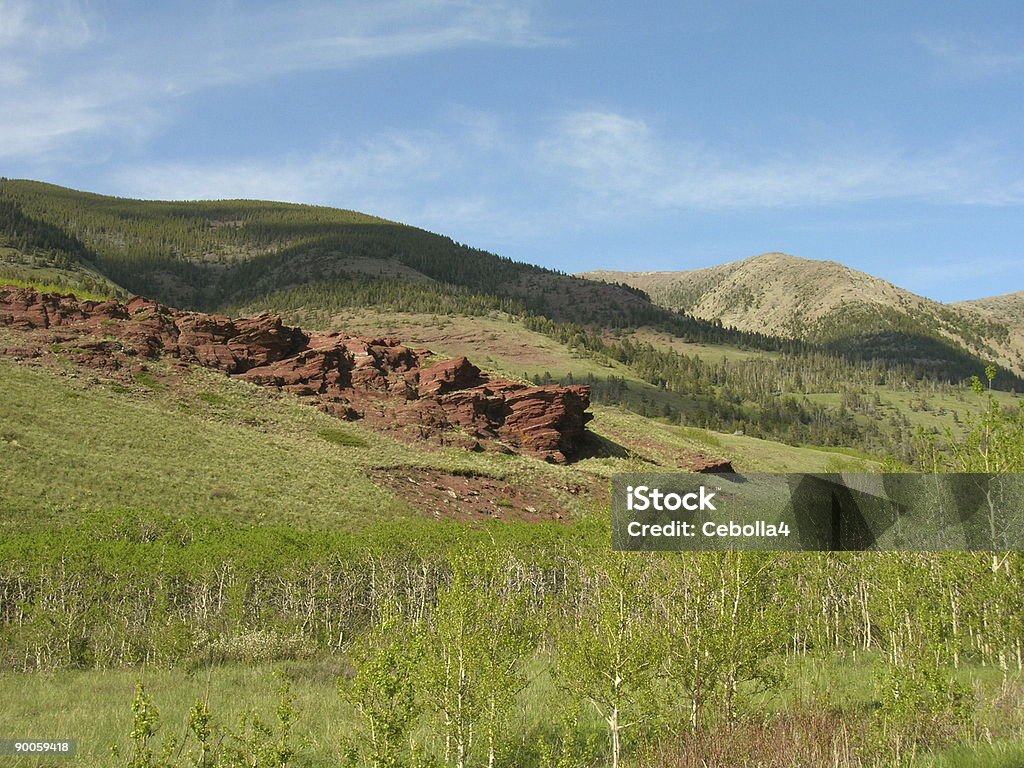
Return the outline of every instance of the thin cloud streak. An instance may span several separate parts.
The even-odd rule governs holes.
[[[374,140],[359,142],[338,140],[314,152],[221,163],[153,163],[123,166],[107,175],[104,191],[123,196],[175,200],[249,198],[340,206],[419,226],[479,244],[509,243],[515,238],[538,236],[554,227],[566,227],[563,209],[543,208],[539,196],[509,192],[522,186],[522,173],[533,174],[522,165],[530,146],[503,128],[493,114],[457,109],[445,117],[442,128],[409,132],[392,131]],[[487,167],[488,174],[481,176],[478,169]]]
[[[437,177],[439,169],[455,162],[448,150],[428,135],[396,135],[355,146],[333,145],[313,154],[288,156],[273,160],[252,159],[218,164],[198,163],[160,163],[122,168],[111,175],[110,180],[118,193],[138,197],[173,200],[251,198],[294,202],[327,204],[335,200],[353,200],[349,207],[380,199],[382,195],[404,191],[410,185],[429,183]]]
[[[1016,41],[1009,45],[967,33],[954,34],[920,33],[915,36],[915,41],[926,51],[938,60],[954,74],[963,78],[976,78],[1012,74],[1024,68],[1024,42]]]
[[[191,59],[195,45],[185,45],[185,56],[171,55],[173,66],[164,67],[177,75],[175,82],[185,91],[229,83],[244,82],[291,72],[344,68],[369,60],[405,57],[478,45],[525,47],[553,44],[557,41],[538,32],[528,11],[499,2],[465,3],[446,0],[394,0],[372,4],[300,2],[250,12],[241,7],[228,18],[222,14],[202,36],[216,39],[209,54]]]
[[[607,216],[608,206],[634,213],[646,210],[709,210],[807,207],[881,200],[909,200],[972,205],[1019,205],[1024,203],[1024,179],[1010,175],[1000,157],[968,145],[926,156],[896,149],[849,150],[826,147],[744,160],[738,152],[658,136],[644,120],[610,112],[575,112],[558,119],[552,135],[539,142],[538,153],[554,175],[564,174],[576,188],[581,212]]]
[[[32,162],[79,139],[96,138],[108,144],[155,132],[172,120],[178,98],[213,87],[245,83],[296,72],[346,68],[366,61],[419,55],[479,45],[507,47],[548,45],[557,42],[538,33],[528,11],[498,2],[466,3],[441,0],[395,0],[375,4],[299,2],[258,10],[237,6],[198,6],[197,17],[181,14],[181,28],[107,30],[74,2],[28,2],[22,0],[0,0],[0,50],[5,58],[0,68],[0,111],[6,116],[0,129],[0,158]]]
[[[25,0],[0,0],[0,51],[19,51],[54,52],[80,48],[95,39],[95,23],[91,22],[84,8],[72,2],[55,3],[51,2],[40,2],[32,3]]]

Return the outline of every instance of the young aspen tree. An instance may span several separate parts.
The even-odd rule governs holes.
[[[952,455],[951,470],[959,472],[1006,473],[1024,471],[1024,417],[1019,408],[1016,414],[1003,409],[991,393],[992,384],[997,372],[993,365],[986,368],[989,391],[986,410],[979,416],[965,419],[966,432],[962,435],[956,435],[947,427],[945,435],[948,448]],[[985,394],[985,384],[975,375],[972,379],[972,390],[978,394]]]
[[[357,672],[351,681],[341,680],[341,694],[350,701],[360,718],[362,732],[359,744],[362,755],[372,768],[397,768],[403,765],[408,743],[408,736],[419,713],[415,694],[414,673],[422,654],[414,632],[398,618],[388,618],[364,637],[350,653]]]
[[[526,682],[522,668],[524,659],[534,646],[535,634],[524,609],[524,595],[499,593],[497,589],[486,587],[489,572],[486,562],[483,566],[456,561],[453,565],[452,581],[439,595],[435,611],[423,625],[421,638],[425,654],[421,670],[424,697],[441,719],[445,762],[460,768],[465,768],[478,751],[475,747],[482,732],[487,766],[495,766],[499,742],[509,711]]]
[[[661,660],[658,623],[654,614],[656,596],[651,593],[653,568],[651,559],[637,553],[599,553],[582,567],[579,587],[583,601],[582,614],[562,628],[559,639],[556,671],[560,685],[576,698],[590,702],[603,720],[608,730],[613,768],[618,768],[621,762],[624,732],[654,718],[652,692],[655,672]]]
[[[670,682],[679,688],[690,701],[689,726],[694,732],[701,727],[706,708],[718,702],[727,718],[734,719],[737,714],[737,697],[742,683],[762,688],[773,687],[779,680],[774,657],[785,648],[791,634],[786,618],[793,604],[783,571],[784,563],[778,559],[751,553],[696,553],[685,558],[674,559],[669,568],[674,572],[674,589],[667,604],[668,631],[667,672]]]
[[[965,418],[965,432],[956,436],[948,426],[944,432],[948,449],[952,457],[948,467],[953,471],[964,473],[1009,473],[1024,472],[1024,411],[1018,406],[1017,413],[1001,408],[991,391],[998,371],[994,365],[988,365],[984,371],[988,382],[987,408],[980,416]],[[1006,532],[1001,529],[996,512],[995,484],[985,492],[989,513],[990,536],[995,549],[1006,549]],[[1007,564],[1007,558],[994,553],[991,558],[991,568],[994,573]],[[985,384],[975,375],[972,379],[972,390],[980,395],[985,393]]]
[[[677,596],[668,603],[669,633],[668,656],[668,672],[671,683],[678,687],[690,703],[690,729],[695,732],[701,728],[707,704],[712,700],[723,680],[731,649],[728,639],[733,625],[730,602],[727,598],[721,579],[720,555],[699,553],[687,559],[685,566],[681,561],[673,564],[678,573],[675,591]]]

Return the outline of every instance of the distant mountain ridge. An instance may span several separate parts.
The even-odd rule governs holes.
[[[1018,323],[1024,325],[1024,290],[1011,293],[990,297],[958,302],[953,305],[992,316],[992,317],[1005,322]]]
[[[1012,355],[1013,351],[1017,353],[1016,359],[1019,363],[1024,345],[1024,290],[1007,294],[955,303],[951,306],[973,313],[979,314],[992,321],[1007,326],[1009,333],[1009,339],[1005,345]]]
[[[703,269],[673,272],[631,272],[601,271],[583,272],[580,276],[599,281],[624,284],[642,290],[661,306],[742,330],[823,344],[851,351],[889,351],[892,357],[950,353],[940,348],[950,345],[974,356],[994,362],[1019,374],[1024,374],[1024,293],[947,305],[917,295],[884,280],[831,261],[812,260],[781,253],[767,253],[751,258]]]

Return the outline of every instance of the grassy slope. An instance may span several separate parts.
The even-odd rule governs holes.
[[[646,291],[658,302],[676,309],[686,309],[709,319],[719,318],[731,325],[746,325],[752,330],[764,330],[780,335],[796,335],[801,326],[808,328],[843,304],[858,302],[898,307],[907,302],[926,301],[885,281],[834,262],[805,259],[778,253],[769,253],[747,259],[698,270],[673,272],[591,272],[588,276],[609,280],[618,279]]]
[[[88,374],[62,377],[5,362],[0,362],[0,380],[5,393],[0,420],[4,425],[2,503],[12,515],[69,510],[77,505],[93,507],[119,506],[184,515],[216,511],[258,522],[269,512],[283,522],[338,523],[353,525],[361,520],[401,511],[401,505],[367,481],[353,458],[357,450],[325,443],[316,432],[328,420],[315,410],[287,402],[275,402],[259,390],[198,370],[185,392],[154,391],[142,385],[125,392],[120,385],[91,381]],[[401,450],[374,436],[374,444],[383,457],[401,455]],[[212,406],[197,397],[201,392],[217,402]]]
[[[877,393],[881,403],[877,418],[884,420],[898,416],[905,416],[914,428],[920,428],[926,431],[952,429],[955,435],[961,433],[962,425],[954,420],[954,412],[961,422],[968,416],[979,416],[987,408],[987,399],[969,391],[952,393],[930,393],[923,395],[919,393],[895,391],[880,386],[870,389],[872,395]],[[1011,409],[1022,401],[1019,395],[993,390],[992,395],[1001,407]],[[805,395],[809,401],[839,405],[841,397],[838,393],[813,393]],[[858,414],[855,418],[867,418]]]
[[[61,373],[0,359],[0,484],[5,488],[0,500],[7,525],[20,518],[64,517],[79,507],[98,508],[122,507],[184,515],[214,513],[256,523],[266,520],[301,525],[356,527],[384,517],[411,513],[407,505],[367,477],[370,470],[421,467],[444,473],[470,471],[530,486],[554,487],[572,477],[607,477],[614,471],[636,468],[644,458],[670,469],[683,451],[697,451],[734,458],[739,469],[819,470],[834,459],[831,453],[661,424],[615,408],[597,408],[592,430],[614,444],[619,457],[588,459],[570,467],[556,467],[528,458],[411,446],[353,424],[343,424],[298,401],[198,368],[181,387],[161,384],[160,372],[129,387],[68,367]],[[351,435],[353,447],[326,441],[319,433],[330,428]],[[587,504],[556,495],[571,517],[586,513]]]
[[[992,297],[962,302],[952,305],[958,308],[978,315],[986,319],[1003,324],[1009,329],[1011,346],[1018,351],[1017,362],[1019,367],[1024,367],[1024,290],[1013,293]]]
[[[510,377],[541,375],[547,371],[556,378],[571,373],[581,381],[588,373],[598,376],[629,376],[629,369],[618,363],[605,365],[581,354],[573,353],[556,341],[542,334],[529,330],[507,315],[484,317],[442,316],[419,313],[384,312],[367,308],[343,311],[332,317],[327,328],[365,334],[397,336],[410,345],[426,347],[439,355],[448,357],[465,356],[484,369]]]
[[[708,344],[692,342],[665,332],[647,327],[643,327],[625,332],[608,332],[608,338],[613,341],[627,336],[640,343],[649,343],[656,347],[670,349],[689,356],[695,356],[705,361],[713,363],[724,360],[731,361],[744,361],[780,357],[779,353],[765,350],[749,349],[719,344]]]
[[[585,382],[588,375],[604,380],[611,376],[627,380],[634,401],[646,400],[656,409],[668,403],[686,415],[699,406],[695,398],[681,398],[640,380],[628,366],[613,360],[600,360],[564,345],[546,335],[530,330],[512,316],[501,313],[475,317],[387,311],[368,307],[346,310],[327,316],[321,311],[284,313],[288,320],[302,326],[372,335],[395,335],[410,345],[425,347],[443,357],[465,356],[486,371],[510,378],[528,378],[550,376],[557,381],[571,376],[575,382]],[[244,307],[245,314],[258,311],[258,304]]]
[[[204,370],[196,370],[184,386],[155,390],[142,384],[129,388],[70,371],[64,376],[2,360],[0,364],[0,425],[0,507],[5,525],[65,519],[81,509],[123,508],[184,516],[215,514],[246,522],[356,528],[390,517],[415,512],[369,478],[368,471],[421,467],[443,473],[473,472],[541,488],[555,486],[572,471],[531,459],[450,449],[422,450],[352,424],[344,424],[288,397],[278,397],[265,390]],[[571,516],[582,514],[585,503],[554,495]],[[347,434],[356,445],[340,445],[321,436],[324,429]]]
[[[837,471],[876,471],[879,465],[873,460],[845,456],[826,449],[791,446],[776,442],[747,436],[728,434],[696,428],[675,426],[631,414],[616,408],[596,407],[595,431],[613,436],[615,440],[628,447],[640,458],[670,466],[673,453],[680,450],[691,451],[728,458],[739,472],[814,472]],[[621,471],[618,465],[613,465],[613,471]],[[596,459],[591,462],[609,461]]]
[[[1024,325],[1024,291],[1016,292],[997,296],[960,302],[955,305],[961,307],[983,312],[996,317],[1002,320]]]

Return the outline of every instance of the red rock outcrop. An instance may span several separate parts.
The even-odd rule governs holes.
[[[370,338],[341,334],[310,334],[283,324],[280,318],[266,313],[243,319],[179,311],[137,296],[126,303],[81,301],[70,295],[42,294],[30,289],[0,288],[0,325],[26,332],[31,343],[0,350],[0,354],[38,357],[57,344],[82,365],[114,371],[137,369],[140,359],[164,358],[181,365],[198,364],[309,399],[324,411],[343,419],[360,419],[407,436],[471,448],[520,451],[554,462],[565,462],[575,451],[589,421],[589,387],[535,386],[488,376],[464,357],[424,366],[428,351],[412,349],[393,338]]]
[[[421,394],[441,395],[453,391],[477,386],[483,383],[480,369],[464,357],[454,359],[441,362],[421,371],[419,390]]]
[[[714,474],[731,473],[735,471],[730,460],[712,458],[699,455],[693,455],[688,462],[682,462],[690,472]]]

